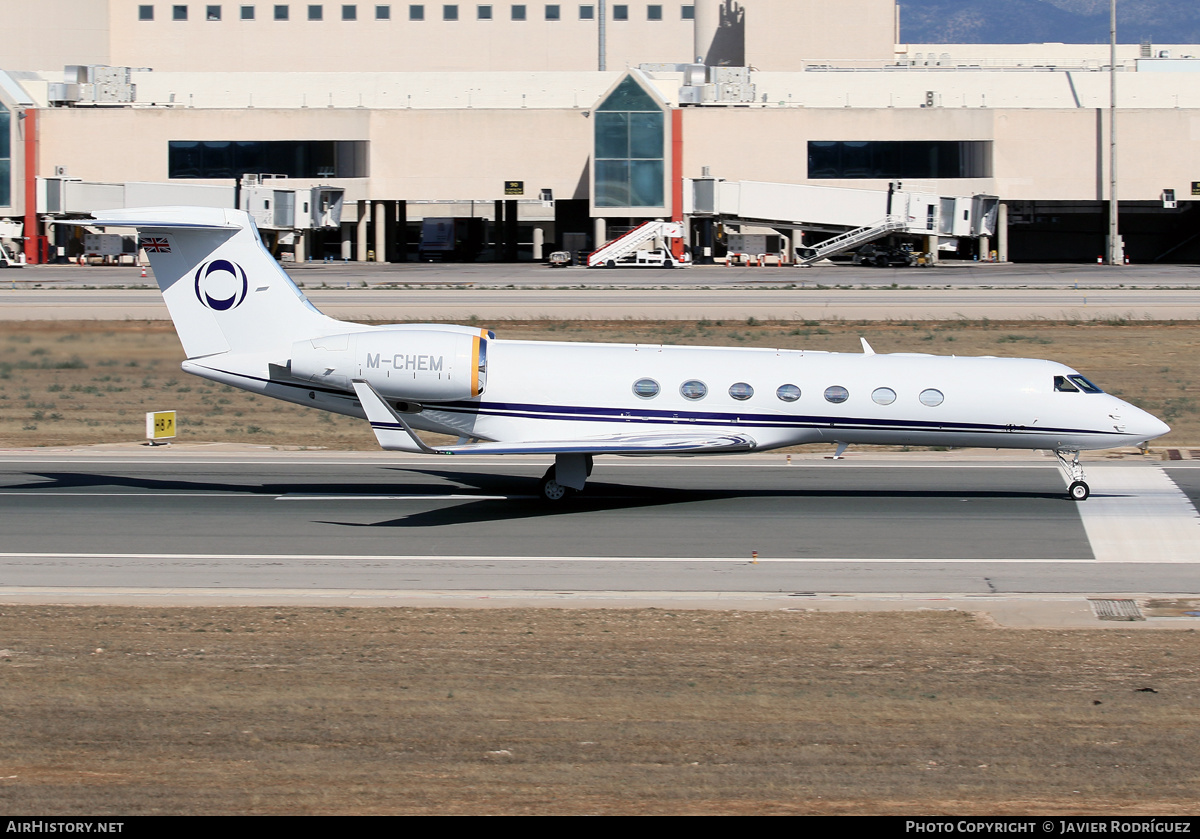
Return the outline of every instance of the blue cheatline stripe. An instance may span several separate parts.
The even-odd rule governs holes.
[[[524,403],[479,402],[432,403],[426,410],[480,416],[490,416],[545,420],[632,423],[643,425],[671,425],[699,423],[737,427],[748,426],[768,428],[817,429],[840,428],[903,431],[988,432],[1016,435],[1079,434],[1125,436],[1115,431],[1046,427],[1037,428],[1008,426],[1003,424],[934,422],[827,416],[781,416],[773,414],[753,414],[608,408]],[[314,391],[357,401],[355,396],[336,389],[262,378],[209,367],[212,371],[248,380],[306,391]]]
[[[987,423],[936,422],[846,417],[800,415],[792,417],[769,414],[739,414],[712,412],[626,410],[606,408],[508,403],[449,403],[428,405],[427,410],[483,416],[496,416],[548,420],[672,425],[684,423],[722,424],[737,427],[747,426],[785,428],[840,428],[929,431],[1026,433],[1039,434],[1064,433],[1120,436],[1120,432],[1048,427],[1019,427]]]

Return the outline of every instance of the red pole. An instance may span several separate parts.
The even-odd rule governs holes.
[[[672,221],[677,222],[683,222],[683,114],[682,109],[676,108],[671,111],[672,121],[672,182],[673,186]],[[672,240],[671,250],[676,259],[682,258],[684,251],[686,240],[684,238]]]
[[[37,110],[31,107],[24,110],[25,211],[24,216],[24,250],[27,263],[37,264],[41,262],[38,244],[39,232],[37,220],[37,191],[36,187],[37,167]]]

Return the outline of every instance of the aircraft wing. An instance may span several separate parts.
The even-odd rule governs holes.
[[[421,440],[403,418],[364,380],[354,380],[353,385],[382,449],[441,455],[470,454],[563,454],[570,453],[593,454],[666,455],[742,452],[756,449],[757,443],[750,435],[739,433],[710,433],[677,432],[621,434],[579,439],[511,442],[486,442],[433,448]]]

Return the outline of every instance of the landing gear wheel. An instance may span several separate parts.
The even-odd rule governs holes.
[[[543,501],[554,503],[561,501],[570,494],[570,489],[560,484],[551,478],[543,478],[540,484],[540,496]]]
[[[552,466],[542,478],[539,483],[539,497],[543,502],[557,503],[562,501],[574,493],[574,490],[556,482],[554,473],[556,469]]]
[[[1090,495],[1090,489],[1087,483],[1080,481],[1073,481],[1068,488],[1068,493],[1071,500],[1079,502],[1087,500]]]

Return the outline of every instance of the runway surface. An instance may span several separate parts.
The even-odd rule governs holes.
[[[938,289],[814,288],[811,283],[804,287],[714,288],[438,288],[377,289],[373,288],[308,288],[305,293],[323,313],[347,320],[467,320],[473,316],[494,325],[505,319],[674,319],[847,320],[947,320],[986,318],[993,320],[1189,320],[1200,318],[1200,296],[1193,290],[1143,288],[1037,289],[942,288]],[[157,289],[0,289],[0,320],[168,319],[167,310]]]
[[[653,592],[784,595],[940,592],[989,597],[1020,593],[1196,592],[1200,559],[1200,463],[1164,464],[1154,461],[1087,462],[1093,497],[1082,505],[1066,500],[1064,479],[1051,460],[1035,453],[1010,456],[867,455],[836,462],[813,456],[761,455],[683,460],[600,458],[585,494],[562,507],[546,507],[531,497],[547,458],[419,458],[392,455],[208,454],[164,450],[106,454],[10,452],[0,457],[0,596],[98,590],[150,594],[226,591],[340,592],[351,598],[371,592],[624,593],[632,597]]]

